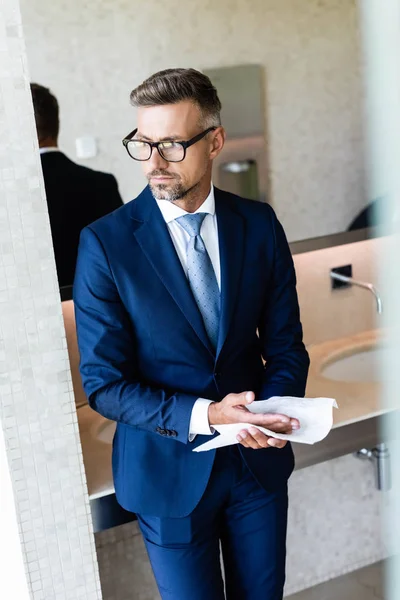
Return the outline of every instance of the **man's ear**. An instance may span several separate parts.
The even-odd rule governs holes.
[[[218,127],[212,134],[212,143],[210,155],[210,159],[215,159],[219,155],[223,148],[225,141],[226,133],[223,127]]]

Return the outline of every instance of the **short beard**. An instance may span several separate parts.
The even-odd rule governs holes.
[[[181,182],[177,182],[171,185],[163,184],[155,184],[150,183],[150,187],[153,194],[156,200],[164,200],[170,202],[175,202],[185,197],[190,190],[185,189]]]
[[[201,183],[200,180],[192,186],[188,188],[184,186],[179,176],[175,176],[175,181],[172,181],[171,184],[166,184],[162,183],[158,184],[152,183],[151,178],[153,177],[165,175],[166,176],[171,176],[168,172],[164,172],[162,169],[148,174],[147,176],[152,194],[156,200],[161,201],[161,200],[173,203],[186,198],[187,210],[191,210],[189,208],[197,203],[196,193]]]

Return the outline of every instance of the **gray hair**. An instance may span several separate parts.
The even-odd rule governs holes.
[[[133,90],[130,95],[131,104],[136,107],[146,107],[178,103],[182,101],[189,100],[197,104],[202,114],[202,122],[205,127],[220,126],[221,122],[220,116],[221,104],[215,87],[207,76],[194,69],[175,68],[161,71],[154,74]]]

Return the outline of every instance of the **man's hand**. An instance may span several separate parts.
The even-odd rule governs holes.
[[[254,425],[258,425],[269,429],[275,432],[289,434],[300,427],[298,419],[292,419],[285,415],[269,413],[263,414],[255,414],[249,411],[246,406],[254,401],[255,397],[254,392],[244,392],[240,394],[229,394],[221,401],[210,404],[208,412],[209,422],[210,426],[221,424],[230,424],[244,422]],[[286,442],[282,440],[278,440],[267,436],[255,428],[249,428],[249,430],[242,430],[238,436],[238,440],[243,446],[255,449],[265,448],[272,446],[280,448],[285,446]]]
[[[287,441],[274,438],[266,435],[254,427],[250,427],[249,430],[241,430],[238,435],[237,439],[241,445],[245,447],[255,449],[259,449],[271,447],[282,448],[287,444]]]

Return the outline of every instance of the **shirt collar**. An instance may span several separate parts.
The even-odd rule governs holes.
[[[54,152],[60,152],[60,151],[58,147],[43,147],[38,149],[41,155],[44,154]]]
[[[170,223],[177,218],[190,213],[179,207],[173,203],[165,200],[156,200],[159,208],[166,223]],[[207,213],[213,215],[215,214],[215,203],[214,188],[211,183],[211,189],[209,194],[203,203],[194,213]]]

